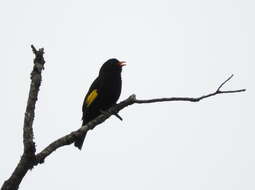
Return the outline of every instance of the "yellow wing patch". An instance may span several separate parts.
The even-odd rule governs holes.
[[[98,93],[96,89],[92,91],[88,96],[85,102],[86,102],[87,106],[88,108],[94,100],[95,100],[98,95]]]

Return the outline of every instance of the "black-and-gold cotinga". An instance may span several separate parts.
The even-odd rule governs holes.
[[[114,58],[105,62],[100,69],[98,77],[94,81],[91,86],[84,100],[82,109],[83,113],[82,120],[82,125],[84,125],[95,118],[100,115],[102,111],[106,110],[115,104],[120,96],[122,84],[121,75],[122,68],[125,64],[125,61],[120,61]],[[80,149],[82,148],[83,142],[85,138],[86,134],[74,142],[74,145]]]

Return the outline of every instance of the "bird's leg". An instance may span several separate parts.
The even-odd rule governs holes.
[[[115,112],[114,115],[121,121],[123,121],[123,118],[117,113],[119,112]],[[115,105],[116,105],[116,104],[115,103]]]
[[[123,121],[123,119],[118,113],[114,113],[114,114],[119,120]]]
[[[100,110],[101,113],[105,115],[110,115],[110,113],[106,110]],[[113,113],[113,115],[117,117],[118,119],[122,121],[123,120],[121,116],[117,113]]]

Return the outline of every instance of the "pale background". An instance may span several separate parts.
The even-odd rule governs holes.
[[[45,48],[45,57],[46,61],[42,84],[36,108],[36,115],[34,123],[36,149],[41,150],[52,141],[80,127],[81,123],[81,108],[84,96],[103,62],[112,57],[127,61],[128,66],[123,69],[123,87],[121,100],[134,93],[140,99],[177,96],[186,96],[195,97],[215,90],[217,86],[233,73],[235,76],[223,89],[234,89],[247,88],[248,92],[236,94],[221,95],[196,103],[176,102],[145,105],[134,105],[123,110],[120,114],[124,119],[123,123],[113,117],[88,134],[82,152],[70,146],[59,149],[48,158],[44,164],[37,167],[26,175],[20,187],[21,190],[48,189],[84,189],[97,190],[102,189],[121,190],[152,190],[156,189],[165,190],[250,190],[255,189],[255,134],[253,114],[254,110],[254,66],[255,2],[251,0],[216,0],[212,1],[198,0],[184,0],[174,1],[166,0],[144,1],[133,0],[119,1],[115,0],[103,1],[54,1],[50,0],[38,1],[1,0],[0,5],[0,83],[1,87],[0,104],[1,125],[0,140],[1,159],[0,166],[0,184],[12,173],[22,153],[22,130],[23,120],[30,82],[33,55],[29,44]]]

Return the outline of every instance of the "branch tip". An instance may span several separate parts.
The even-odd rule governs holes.
[[[37,51],[33,44],[31,44],[31,47],[34,54],[38,53],[37,52]]]
[[[33,44],[31,46],[32,50],[36,57],[37,56],[43,56],[44,52],[44,48],[39,48],[39,50],[37,50]]]
[[[220,90],[232,77],[233,79],[234,74],[230,74],[232,75],[229,77],[222,83],[221,84],[218,88],[216,92],[220,92]]]

